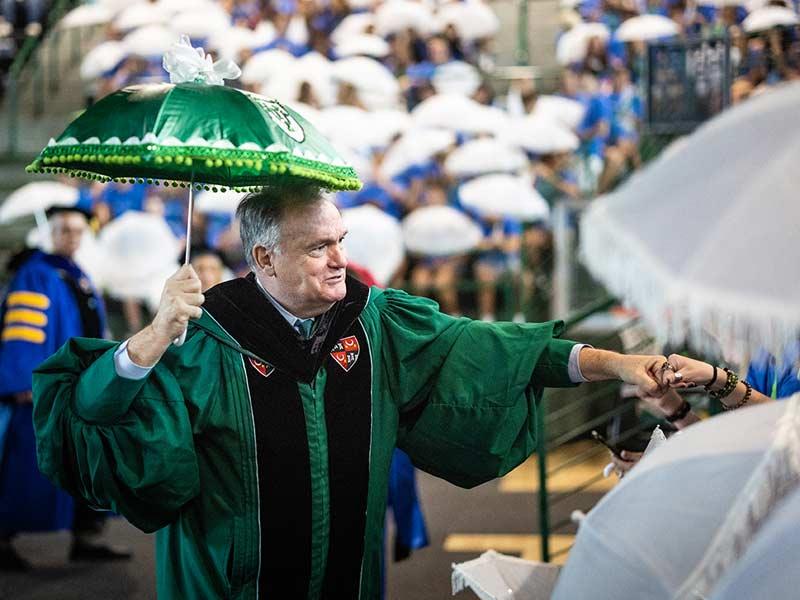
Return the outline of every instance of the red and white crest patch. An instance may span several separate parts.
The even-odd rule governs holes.
[[[348,337],[340,339],[334,347],[330,354],[333,359],[347,372],[354,366],[358,359],[360,351],[360,346],[358,340],[355,336],[348,336]]]
[[[262,362],[249,357],[248,356],[248,360],[252,367],[261,375],[265,378],[270,376],[275,370],[273,366],[267,363]]]

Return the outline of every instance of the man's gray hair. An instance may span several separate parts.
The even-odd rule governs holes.
[[[308,184],[283,185],[282,186],[266,187],[259,191],[247,195],[239,204],[236,214],[240,224],[240,232],[245,258],[250,268],[255,271],[257,266],[252,255],[253,248],[258,245],[266,247],[270,252],[279,253],[281,240],[280,225],[287,207],[298,207],[314,203],[322,199],[320,187]]]

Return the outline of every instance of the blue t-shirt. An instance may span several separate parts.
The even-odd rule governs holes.
[[[604,122],[610,126],[612,115],[612,109],[610,100],[607,95],[600,93],[596,93],[591,95],[584,95],[577,98],[586,108],[583,119],[578,128],[578,131],[581,136]],[[602,157],[607,139],[606,135],[600,135],[596,134],[591,137],[584,140],[581,149],[585,154],[598,156]]]
[[[124,184],[110,183],[102,190],[98,196],[97,201],[106,203],[109,207],[112,218],[117,218],[129,210],[142,211],[144,207],[144,202],[148,187],[144,184]]]
[[[765,351],[761,351],[751,362],[747,376],[747,381],[758,391],[768,396],[778,398],[785,398],[800,391],[800,339],[787,345],[784,351],[780,367],[774,356]]]

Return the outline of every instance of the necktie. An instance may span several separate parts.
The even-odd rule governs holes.
[[[307,339],[311,336],[311,332],[313,327],[313,319],[308,319],[304,320],[298,319],[295,322],[295,328],[303,339]]]

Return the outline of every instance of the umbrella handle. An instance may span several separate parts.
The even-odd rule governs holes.
[[[194,169],[192,172],[189,189],[189,198],[187,222],[186,238],[185,257],[184,265],[189,264],[190,260],[191,238],[191,231],[193,211],[194,181]],[[187,327],[177,339],[173,340],[173,346],[180,347],[185,343],[188,327]]]

